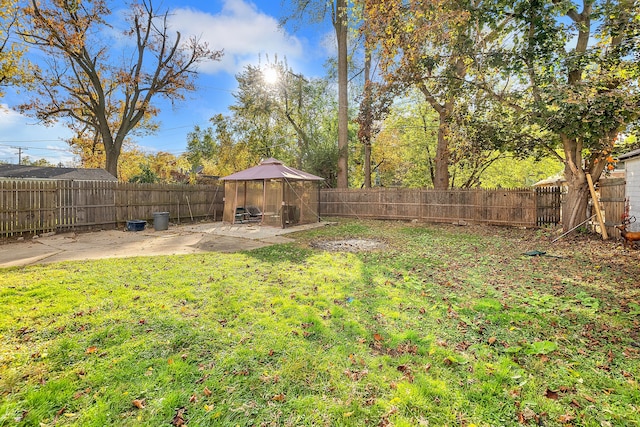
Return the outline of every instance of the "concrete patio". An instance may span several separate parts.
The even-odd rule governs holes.
[[[234,252],[253,249],[280,243],[293,242],[291,238],[285,237],[285,234],[326,226],[328,222],[321,222],[286,228],[267,227],[250,224],[241,224],[231,225],[219,222],[179,225],[170,225],[168,230],[160,231],[149,228],[139,231],[105,230],[101,231],[55,234],[41,236],[17,241],[11,240],[0,243],[0,267],[8,267],[50,263],[62,261],[141,256],[189,254],[207,252]]]

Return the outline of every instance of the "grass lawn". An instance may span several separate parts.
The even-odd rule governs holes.
[[[111,259],[0,270],[0,426],[487,426],[640,426],[640,251],[623,251],[620,244],[584,236],[551,244],[545,231],[482,227],[463,227],[341,220],[337,225],[295,234],[296,242],[235,254],[212,253],[183,256]],[[375,239],[387,245],[384,249],[354,253],[317,250],[313,243],[346,238]],[[523,256],[523,252],[541,249],[554,256]]]

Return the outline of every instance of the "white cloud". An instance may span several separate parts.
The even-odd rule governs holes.
[[[171,28],[180,32],[183,36],[194,36],[208,43],[210,48],[215,50],[224,49],[224,55],[221,61],[202,64],[198,70],[203,73],[212,74],[223,71],[233,75],[240,71],[247,64],[251,63],[256,64],[259,58],[267,55],[271,58],[276,55],[280,58],[286,57],[289,62],[295,62],[304,55],[304,49],[299,39],[284,32],[278,25],[277,20],[273,17],[260,12],[254,4],[241,0],[225,0],[222,10],[218,13],[212,14],[189,8],[181,8],[173,10],[170,20]]]
[[[71,137],[72,133],[67,127],[60,123],[45,127],[36,123],[33,119],[29,118],[10,108],[5,104],[0,104],[0,162],[18,163],[18,148],[22,148],[22,157],[27,156],[32,160],[44,159],[55,164],[62,163],[66,165],[73,163],[74,158],[69,149],[69,145],[63,140]]]

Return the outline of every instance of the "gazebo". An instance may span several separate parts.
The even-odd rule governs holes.
[[[270,158],[260,162],[257,166],[233,174],[220,179],[225,180],[225,195],[223,221],[230,223],[239,223],[254,222],[262,225],[286,227],[297,224],[305,224],[319,221],[319,184],[323,178],[287,166],[277,159]]]

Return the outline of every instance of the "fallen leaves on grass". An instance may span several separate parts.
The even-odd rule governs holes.
[[[550,390],[548,387],[545,393],[545,397],[549,399],[556,400],[558,399],[559,395],[557,391]]]
[[[89,394],[91,392],[91,388],[87,388],[85,389],[77,392],[73,395],[73,399],[78,399],[85,395]]]
[[[146,405],[144,399],[135,399],[131,402],[133,406],[139,409],[144,409]]]
[[[576,417],[568,413],[562,414],[564,415],[559,416],[558,421],[562,423],[570,423],[576,419]]]
[[[362,370],[360,371],[348,369],[344,371],[344,374],[353,381],[358,381],[364,377],[368,374],[368,370]]]
[[[519,423],[524,424],[528,423],[529,420],[536,419],[538,418],[537,414],[530,408],[527,407],[517,414]]]
[[[286,400],[286,396],[282,393],[275,395],[272,397],[272,401],[280,402],[284,402]]]
[[[185,426],[186,424],[185,416],[186,408],[182,407],[177,410],[175,415],[173,419],[172,420],[171,424],[177,427]]]

